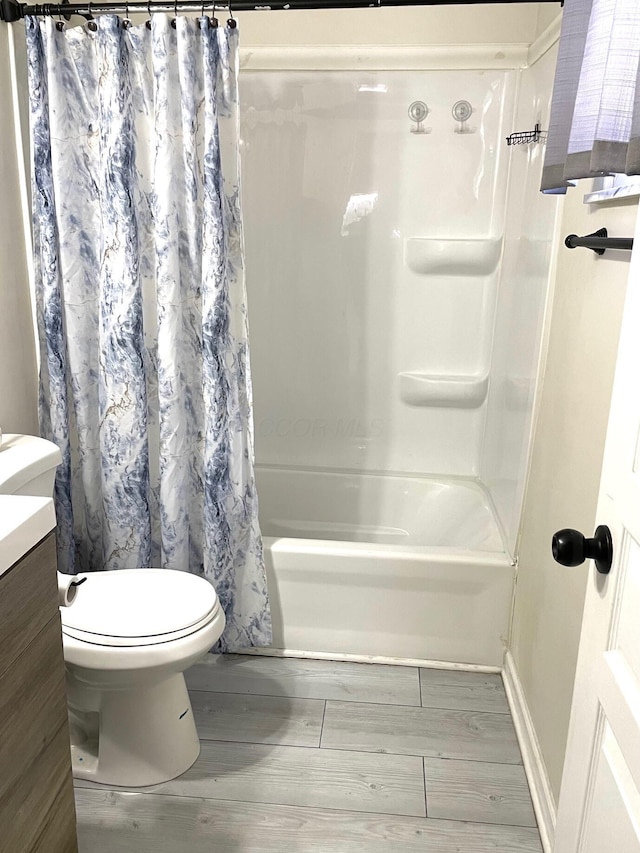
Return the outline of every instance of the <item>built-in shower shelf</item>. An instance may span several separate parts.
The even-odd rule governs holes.
[[[405,265],[415,273],[428,275],[474,276],[486,275],[494,271],[500,258],[502,243],[502,238],[480,238],[472,239],[415,237],[405,239]]]
[[[400,396],[403,402],[413,406],[460,408],[477,408],[483,403],[487,396],[488,384],[488,376],[467,375],[434,375],[416,372],[404,372],[399,374]]]

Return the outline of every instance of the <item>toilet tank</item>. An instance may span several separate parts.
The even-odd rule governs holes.
[[[44,439],[34,436],[15,434],[5,434],[0,445],[0,494],[10,494],[52,497],[56,470],[61,461],[61,453],[56,445]]]

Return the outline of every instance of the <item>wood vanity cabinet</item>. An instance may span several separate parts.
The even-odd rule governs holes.
[[[71,766],[61,627],[57,596],[55,535],[51,533],[9,569],[0,576],[0,853],[77,853],[76,823]]]

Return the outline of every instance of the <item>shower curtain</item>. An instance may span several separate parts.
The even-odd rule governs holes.
[[[228,620],[219,648],[228,652],[271,642],[271,626],[253,468],[253,440],[240,196],[237,72],[238,30],[211,26],[206,16],[197,20],[154,14],[149,25],[131,26],[111,14],[85,26],[64,29],[52,19],[26,19],[33,168],[35,284],[41,358],[40,395],[41,433],[61,447],[63,459],[56,478],[59,568],[67,572],[158,566],[201,574],[215,586]]]

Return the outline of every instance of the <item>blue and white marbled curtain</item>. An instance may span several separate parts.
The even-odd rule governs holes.
[[[228,618],[220,649],[230,651],[271,642],[271,626],[254,481],[252,419],[239,180],[238,30],[209,27],[207,19],[178,18],[174,29],[167,15],[155,14],[147,26],[124,27],[117,16],[98,17],[95,32],[83,26],[58,31],[54,20],[26,20],[30,93],[36,286],[41,355],[41,432],[60,446],[64,458],[55,483],[60,568],[65,572],[159,566],[202,574],[214,584]]]

